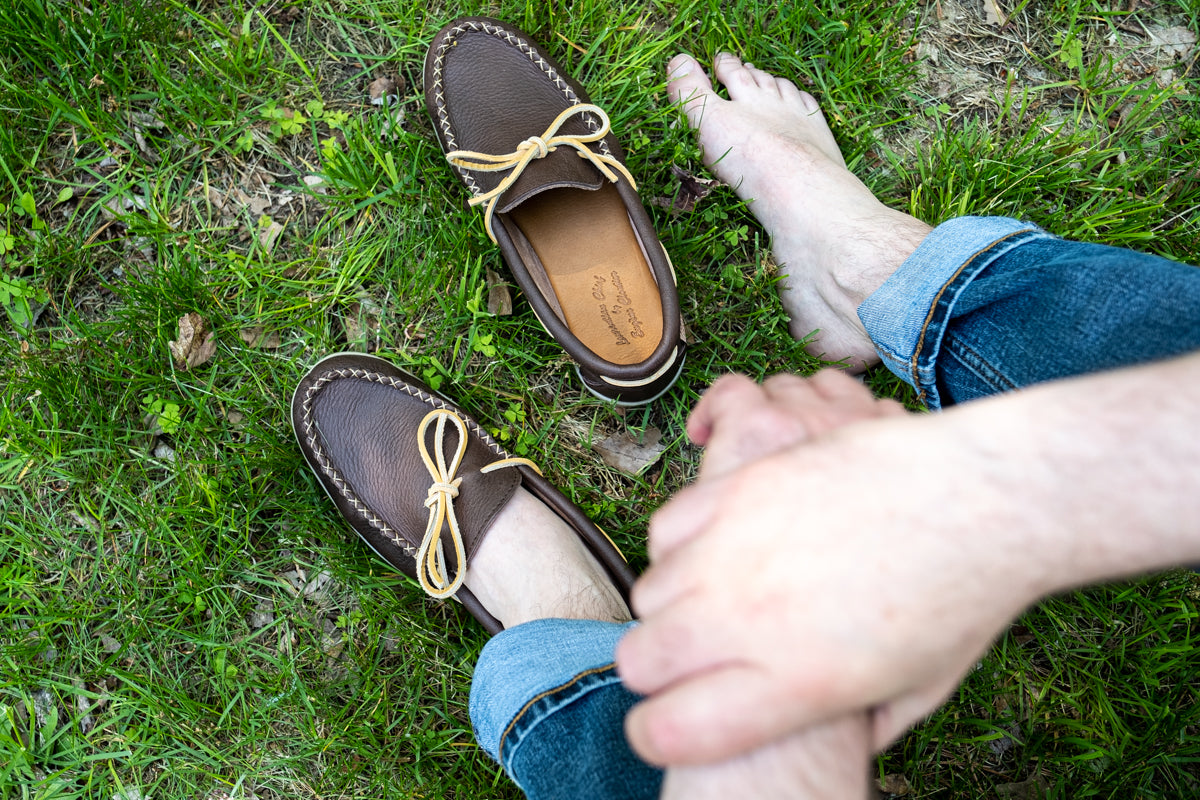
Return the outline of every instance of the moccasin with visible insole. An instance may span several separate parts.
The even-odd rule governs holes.
[[[322,359],[302,379],[291,401],[291,422],[302,453],[342,515],[365,542],[388,563],[418,581],[431,597],[458,599],[493,634],[503,628],[463,583],[472,557],[494,520],[519,486],[525,488],[563,519],[601,564],[627,603],[635,576],[618,549],[581,511],[546,480],[530,460],[512,457],[470,417],[417,380],[379,357],[343,352]]]
[[[584,89],[522,31],[488,17],[469,17],[450,23],[433,40],[424,64],[425,101],[445,155],[485,213],[485,226],[542,324],[577,364],[580,376],[592,394],[627,405],[645,404],[666,392],[677,379],[685,359],[679,303],[673,269],[637,193],[605,112],[591,103]]]

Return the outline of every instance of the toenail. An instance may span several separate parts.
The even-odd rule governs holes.
[[[669,78],[676,79],[685,77],[691,73],[694,60],[685,54],[679,54],[672,59],[668,64]]]

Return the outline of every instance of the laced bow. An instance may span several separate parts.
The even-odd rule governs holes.
[[[462,477],[456,475],[467,448],[467,428],[465,422],[455,413],[447,409],[435,409],[427,414],[418,428],[417,437],[419,452],[433,480],[427,494],[425,505],[430,511],[426,530],[416,557],[418,579],[423,589],[431,596],[441,599],[454,595],[461,586],[467,572],[465,547],[452,500],[459,495]],[[499,460],[482,468],[480,473],[487,473],[501,468],[526,465],[541,474],[540,469],[531,460],[513,457]],[[458,569],[452,580],[448,573],[441,533],[448,526]],[[448,465],[446,459],[445,436],[448,423],[452,424],[457,432],[457,445]],[[425,434],[430,425],[436,425],[434,440],[435,460],[428,451]]]
[[[605,178],[614,183],[618,181],[618,173],[627,180],[632,188],[636,189],[636,184],[628,171],[615,157],[592,151],[587,145],[603,138],[610,130],[610,121],[603,109],[591,104],[575,104],[561,112],[542,135],[529,137],[520,143],[515,152],[505,155],[495,155],[457,149],[446,154],[447,160],[456,167],[479,172],[496,172],[509,171],[496,188],[472,198],[468,204],[472,206],[485,204],[485,227],[493,243],[497,241],[493,228],[493,218],[500,196],[514,184],[532,160],[544,158],[561,146],[573,147],[580,157],[590,162]],[[600,127],[590,135],[558,134],[559,129],[571,116],[593,113],[600,121]]]

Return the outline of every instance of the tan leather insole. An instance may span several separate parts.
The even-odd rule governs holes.
[[[648,359],[661,340],[663,323],[659,291],[616,187],[607,183],[597,191],[564,188],[548,190],[524,202],[509,215],[527,239],[544,268],[569,329],[591,350],[606,360],[619,364],[634,364]]]

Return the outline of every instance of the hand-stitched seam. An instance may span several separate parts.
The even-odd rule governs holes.
[[[408,555],[415,558],[417,550],[389,525],[360,500],[333,464],[318,438],[312,412],[312,405],[315,395],[329,383],[338,378],[355,378],[369,381],[396,389],[436,408],[459,412],[454,406],[429,393],[418,390],[399,379],[371,371],[354,368],[343,368],[330,371],[320,377],[306,390],[302,406],[302,419],[306,439],[315,459],[324,473],[334,484],[340,493],[367,522]],[[488,448],[501,457],[509,457],[508,453],[484,430],[468,417],[460,414],[470,431],[481,439]]]
[[[468,31],[481,32],[499,38],[518,49],[546,74],[566,98],[570,105],[576,105],[581,102],[575,92],[537,51],[533,46],[520,37],[503,28],[476,21],[466,21],[448,31],[436,50],[433,63],[434,87],[434,100],[439,124],[445,137],[447,152],[460,149],[455,138],[446,107],[443,83],[443,66],[445,54],[455,39]],[[484,192],[469,171],[461,167],[456,167],[473,195],[478,195]],[[582,118],[593,134],[599,129],[601,123],[591,114],[585,114]],[[612,157],[612,153],[606,141],[602,139],[597,143],[604,155]]]

